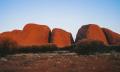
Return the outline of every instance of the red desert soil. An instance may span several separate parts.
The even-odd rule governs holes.
[[[0,72],[120,72],[120,55],[116,56],[117,55],[86,55],[88,56],[82,55],[77,55],[73,53],[73,54],[71,53],[65,54],[66,53],[62,54],[57,54],[53,53],[49,54],[50,53],[46,53],[44,54],[21,54],[9,56],[4,59],[5,58],[0,59]]]
[[[108,29],[104,28],[103,29],[103,30],[110,45],[120,45],[120,34],[114,32]]]
[[[61,47],[70,46],[71,45],[73,41],[72,34],[61,29],[55,28],[52,30],[51,37],[51,43],[53,43],[57,45],[57,46],[63,48]]]
[[[103,43],[107,45],[108,44],[107,40],[103,31],[98,25],[92,24],[87,24],[89,25],[84,25],[79,29],[76,37],[76,41],[74,42],[78,42],[79,40],[86,39],[98,40],[103,42]]]

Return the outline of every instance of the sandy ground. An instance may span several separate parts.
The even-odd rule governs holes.
[[[53,53],[45,53],[41,54],[21,54],[11,55],[4,58],[1,58],[0,61],[0,72],[120,72],[120,54],[118,55],[108,55],[110,54],[102,55],[77,55],[74,53],[65,53],[61,54]]]

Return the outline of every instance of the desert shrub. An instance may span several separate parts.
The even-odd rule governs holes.
[[[109,46],[105,46],[102,48],[98,49],[98,52],[101,53],[109,53],[116,52],[120,52],[120,45],[107,45]]]
[[[66,46],[61,48],[56,49],[59,51],[70,51],[72,49],[72,45],[68,45],[70,46]]]
[[[55,44],[53,44],[49,43],[49,44],[38,46],[25,46],[21,47],[16,51],[19,53],[39,53],[42,52],[40,53],[45,52],[51,52],[57,50],[57,48]]]
[[[74,51],[80,54],[95,54],[97,52],[102,52],[102,50],[103,50],[105,46],[103,42],[96,40],[84,39],[79,41],[75,44],[75,48]]]
[[[120,45],[109,45],[111,46],[107,46],[105,50],[105,51],[110,52],[114,52],[112,51],[116,52],[120,52]]]
[[[17,43],[14,41],[8,38],[2,38],[0,41],[0,56],[3,57],[13,52],[13,49],[17,47]]]

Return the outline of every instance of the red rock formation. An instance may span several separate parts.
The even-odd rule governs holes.
[[[104,33],[101,28],[97,25],[93,24],[88,24],[90,25],[85,25],[80,28],[77,34],[75,42],[78,42],[78,40],[87,39],[96,40],[101,41],[105,44],[107,45],[108,43],[104,34]]]
[[[114,32],[108,29],[104,28],[102,28],[105,34],[108,41],[110,45],[118,45],[119,44],[120,46],[120,34]]]
[[[2,36],[2,37],[10,39],[17,42],[17,43],[21,42],[21,40],[22,36],[20,36],[22,32],[21,30],[14,30],[10,32],[3,32],[0,36]]]
[[[71,33],[65,31],[61,29],[56,28],[52,30],[51,39],[51,43],[53,43],[57,45],[57,47],[61,47],[60,48],[67,46],[70,46],[71,45],[73,41]]]
[[[26,46],[31,45],[43,45],[49,43],[49,38],[50,36],[49,35],[51,31],[50,30],[47,26],[43,25],[38,25],[34,24],[30,23],[32,24],[27,24],[22,31],[20,30],[16,30],[9,32],[5,32],[1,34],[0,35],[0,36],[5,37],[6,37],[15,41],[19,44],[18,45]]]
[[[49,27],[48,27],[44,25],[28,24],[24,27],[23,32],[25,35],[25,39],[23,43],[27,45],[43,45],[49,43],[49,39],[51,31],[50,31]]]
[[[51,31],[48,26],[43,25],[39,25],[31,23],[29,24],[28,24],[22,29],[24,30],[15,30],[7,32],[4,32],[0,34],[0,40],[5,37],[6,38],[8,38],[14,41],[19,45],[24,46],[39,45],[45,45],[51,42],[51,43],[55,44],[59,47],[61,48],[67,46],[69,46],[73,43],[73,39],[71,33],[65,31],[61,29],[56,28],[52,30],[52,34]],[[99,26],[92,24],[88,24],[90,25],[85,25],[80,28],[78,32],[76,37],[76,41],[75,41],[76,43],[81,40],[85,39],[90,40],[96,40],[102,42],[106,45],[108,45],[108,41],[109,43],[109,44],[113,45],[120,44],[120,34],[115,33],[110,30],[103,28],[102,30]]]

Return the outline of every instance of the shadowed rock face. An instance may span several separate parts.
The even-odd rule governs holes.
[[[120,34],[114,32],[108,29],[104,28],[102,28],[105,34],[108,41],[110,45],[118,45],[119,44],[120,46]]]
[[[105,44],[101,41],[88,39],[83,39],[81,40],[80,40],[76,43],[77,47],[78,47],[91,48],[91,49],[94,48],[101,48],[105,46]]]
[[[85,25],[81,27],[78,31],[75,42],[78,42],[79,40],[86,39],[96,40],[101,41],[105,44],[107,45],[108,43],[103,31],[102,30],[100,27],[94,24],[88,24],[90,25]]]
[[[73,39],[71,33],[65,31],[61,29],[56,28],[52,30],[51,39],[51,43],[53,43],[57,45],[57,46],[61,48],[66,46],[70,46],[73,42]]]
[[[26,46],[31,45],[43,45],[49,43],[49,38],[50,36],[49,35],[51,31],[50,30],[47,26],[43,25],[38,25],[34,24],[30,23],[32,24],[27,24],[24,28],[23,30],[16,30],[9,32],[5,32],[0,35],[0,36],[5,37],[6,37],[15,41],[19,44],[18,45]]]

